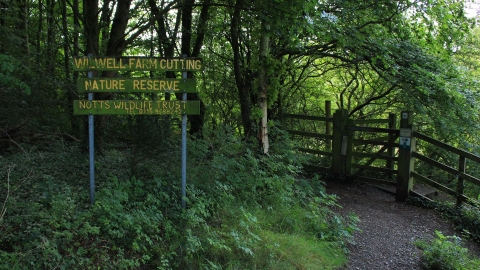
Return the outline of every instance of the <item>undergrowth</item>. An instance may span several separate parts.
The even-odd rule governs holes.
[[[258,154],[250,144],[229,136],[227,131],[222,131],[219,135],[188,142],[187,209],[180,207],[181,195],[180,144],[174,139],[170,144],[178,146],[178,151],[160,153],[136,163],[129,162],[128,146],[107,148],[104,155],[96,157],[96,200],[94,205],[89,205],[88,158],[79,145],[66,145],[61,142],[51,145],[50,149],[41,151],[26,144],[21,152],[0,156],[0,269],[77,269],[81,268],[146,269],[311,269],[313,264],[319,269],[336,269],[346,263],[346,246],[356,228],[356,216],[344,221],[330,209],[336,204],[335,196],[326,194],[321,179],[303,179],[299,176],[301,159],[292,150],[290,143],[281,132],[277,134],[275,145],[268,156]]]
[[[480,269],[480,260],[473,257],[469,252],[467,248],[463,247],[461,238],[457,236],[446,236],[436,230],[436,237],[430,241],[422,240],[415,243],[419,248],[423,250],[421,257],[422,262],[422,266],[426,269],[451,270],[473,270]]]

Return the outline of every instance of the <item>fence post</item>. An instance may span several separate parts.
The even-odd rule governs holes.
[[[280,115],[280,119],[281,125],[283,130],[286,130],[287,129],[286,124],[286,119],[285,115],[287,114],[287,109],[285,108],[284,107],[281,111]]]
[[[343,173],[343,160],[344,160],[343,156],[346,155],[346,140],[344,139],[345,129],[346,124],[348,117],[348,113],[346,109],[337,109],[333,116],[333,132],[332,137],[333,135],[332,150],[332,173],[336,179],[340,178]]]
[[[389,123],[388,128],[391,129],[396,129],[397,127],[397,121],[396,114],[390,113],[389,114]],[[387,153],[389,157],[394,157],[395,153],[395,148],[397,147],[391,146],[389,147],[388,148]],[[387,160],[386,165],[387,168],[391,170],[394,170],[394,162],[391,160]],[[389,133],[388,138],[389,136],[388,142],[394,142],[393,138],[395,137],[395,134],[391,133]],[[389,174],[389,179],[393,178],[393,174]]]
[[[413,186],[413,180],[412,182],[411,172],[414,167],[414,159],[412,156],[412,154],[415,149],[415,139],[413,135],[414,128],[413,123],[413,112],[409,111],[404,111],[401,113],[400,126],[399,155],[398,160],[397,182],[396,187],[396,201],[402,202],[406,201]]]
[[[456,203],[457,207],[461,206],[463,200],[462,196],[464,192],[464,179],[460,176],[459,178],[458,176],[457,191],[457,201]],[[466,165],[466,157],[464,156],[460,156],[459,159],[459,171],[465,173]]]
[[[325,116],[328,118],[332,117],[331,116],[331,101],[327,101],[329,100],[325,101]],[[326,135],[330,135],[331,133],[331,123],[328,121],[326,121],[325,124]],[[331,141],[330,139],[326,139],[326,148],[327,152],[328,150],[330,151],[332,150]]]
[[[342,151],[345,150],[345,172],[347,179],[352,175],[353,150],[353,148],[354,144],[353,144],[355,132],[354,130],[348,130],[348,127],[352,126],[353,128],[354,124],[354,123],[353,119],[347,119],[345,129],[346,133],[343,137],[346,141],[344,146],[342,147],[346,147],[346,149],[342,149]]]

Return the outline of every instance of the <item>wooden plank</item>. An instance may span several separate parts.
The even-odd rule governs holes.
[[[201,71],[203,67],[201,58],[192,58],[174,57],[170,58],[156,57],[107,57],[103,56],[95,57],[79,56],[73,58],[73,70],[76,71],[152,71]]]
[[[380,155],[388,149],[388,146],[383,146],[377,153],[377,155]],[[365,166],[369,166],[370,165],[374,162],[376,158],[374,157],[367,161],[365,165]],[[360,175],[364,169],[362,168],[361,168],[354,174],[356,175]],[[397,136],[398,135],[396,135],[391,138],[392,140],[396,140]],[[388,170],[390,170],[389,168]]]
[[[306,115],[290,114],[287,113],[283,116],[286,118],[298,119],[305,120],[323,121],[328,122],[333,122],[333,118],[332,117],[328,117],[310,116]]]
[[[328,157],[332,156],[332,153],[330,152],[318,150],[305,148],[297,148],[297,150],[303,152],[308,153],[321,155],[326,156],[330,156]]]
[[[410,196],[421,198],[430,202],[433,202],[433,200],[419,193],[412,190],[410,190],[409,193]]]
[[[480,179],[460,171],[454,168],[424,156],[416,152],[414,152],[414,157],[428,164],[445,171],[457,177],[460,177],[478,186],[480,186]]]
[[[77,89],[79,93],[90,92],[140,92],[144,93],[151,92],[162,93],[169,92],[192,93],[196,92],[196,79],[167,79],[131,78],[96,78],[92,79],[84,78],[77,79]]]
[[[171,100],[169,101],[161,100],[95,100],[91,101],[85,100],[74,100],[74,115],[87,115],[91,114],[96,115],[156,115],[171,114],[178,115],[182,114],[193,115],[200,115],[200,103],[198,100],[186,101]]]
[[[413,152],[413,157],[428,164],[444,171],[450,173],[454,175],[458,175],[461,173],[456,169],[454,168],[437,161],[427,157],[417,152]]]
[[[446,150],[454,153],[476,162],[480,163],[480,156],[473,154],[457,148],[448,144],[444,143],[425,135],[414,131],[413,135],[417,138],[425,141],[434,145],[442,148]]]
[[[355,168],[361,169],[355,173],[355,176],[359,176],[361,172],[365,171],[365,170],[378,172],[387,173],[397,173],[397,170],[394,170],[387,168],[376,167],[368,165],[357,164],[353,164],[351,165]]]
[[[345,158],[345,174],[348,175],[352,175],[353,173],[352,169],[354,168],[352,167],[353,161],[353,156],[354,144],[355,132],[347,132],[346,137],[346,142],[345,147],[346,145]],[[349,126],[353,126],[353,120],[351,119],[347,119],[347,127]]]
[[[389,121],[388,128],[391,129],[395,129],[397,128],[396,115],[392,113],[389,113]],[[394,146],[390,146],[387,151],[387,155],[392,157],[395,156],[395,150],[398,145]],[[386,167],[392,169],[394,169],[394,165],[393,161],[389,160],[387,160],[386,163]],[[394,136],[396,136],[393,134],[388,134],[388,141],[393,142],[395,142]],[[391,174],[390,177],[391,178],[392,178]]]
[[[398,146],[398,143],[392,142],[388,142],[373,140],[358,139],[354,139],[354,144],[355,146],[362,145],[379,145],[391,147]]]
[[[458,194],[464,194],[464,181],[463,177],[459,177],[457,183],[457,190]],[[464,156],[460,156],[459,159],[459,167],[458,165],[459,170],[461,173],[465,173],[466,163],[466,159]],[[460,206],[462,202],[462,200],[461,196],[458,196],[457,199],[457,206]]]
[[[333,116],[333,127],[332,158],[332,172],[333,176],[337,179],[343,175],[344,169],[342,150],[342,145],[344,133],[344,128],[346,124],[348,117],[348,111],[344,109],[337,109]]]
[[[356,125],[375,124],[388,124],[390,123],[390,119],[367,119],[363,120],[353,120],[353,123]]]
[[[371,178],[367,177],[359,176],[355,178],[356,181],[360,181],[372,184],[384,185],[391,186],[395,186],[396,184],[396,182],[392,181],[387,181],[389,180]],[[377,185],[376,187],[378,188]]]
[[[384,160],[394,161],[398,161],[398,157],[392,156],[388,156],[388,154],[387,153],[383,153],[379,155],[378,153],[371,153],[357,152],[353,152],[353,156],[355,157],[362,158],[374,158]]]
[[[323,134],[310,132],[299,131],[291,130],[287,130],[288,133],[292,135],[298,135],[306,137],[317,138],[330,139],[334,136],[330,135]]]
[[[329,171],[330,169],[330,167],[320,166],[318,165],[306,164],[301,165],[307,170],[322,171]]]
[[[359,126],[350,126],[349,125],[348,130],[355,131],[373,132],[382,133],[395,134],[399,134],[399,130],[398,129],[382,128],[369,127]]]
[[[411,174],[413,178],[421,182],[439,190],[445,193],[450,195],[457,196],[457,192],[430,179],[424,176],[413,171],[412,170]]]

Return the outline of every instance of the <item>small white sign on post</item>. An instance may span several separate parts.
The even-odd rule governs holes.
[[[412,137],[412,130],[409,128],[400,128],[400,137]]]

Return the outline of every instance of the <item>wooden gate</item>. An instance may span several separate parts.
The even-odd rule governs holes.
[[[480,156],[462,150],[417,132],[413,124],[413,113],[406,111],[402,112],[398,129],[395,115],[390,113],[388,119],[360,120],[348,119],[348,111],[344,109],[337,109],[331,118],[329,110],[324,117],[287,114],[285,109],[282,113],[282,126],[292,135],[310,139],[306,142],[306,146],[297,150],[322,156],[329,161],[320,167],[328,168],[335,178],[344,178],[373,183],[397,186],[394,190],[397,201],[405,201],[410,195],[419,196],[423,195],[413,190],[413,179],[437,190],[456,197],[458,206],[463,202],[468,202],[475,205],[480,205],[476,198],[470,198],[465,195],[466,185],[474,189],[480,189],[480,178],[472,175],[479,174]],[[452,181],[456,181],[456,187],[450,187],[440,183],[416,170],[414,165],[416,159],[423,167],[430,166],[450,175]],[[445,164],[440,160],[435,160],[428,156],[430,147],[435,147],[458,157],[457,168],[451,164]],[[305,130],[292,130],[288,129],[287,119],[321,122],[320,126],[314,123],[313,129]],[[469,167],[466,163],[467,159],[474,163]],[[368,174],[373,171],[375,174],[375,178]],[[423,149],[416,149],[419,145]],[[467,174],[469,169],[471,174]]]

